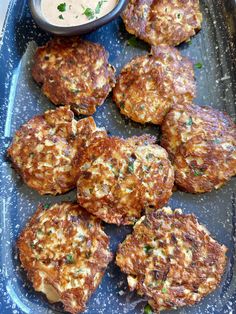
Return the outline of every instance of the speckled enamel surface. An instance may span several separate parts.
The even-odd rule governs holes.
[[[20,1],[13,0],[10,6],[0,44],[0,72],[1,148],[0,223],[0,313],[9,314],[21,314],[25,313],[42,314],[62,313],[62,308],[60,304],[50,305],[42,295],[34,291],[20,265],[16,249],[16,240],[29,218],[34,212],[39,202],[48,203],[75,200],[77,195],[75,190],[62,196],[39,196],[38,193],[28,188],[17,175],[6,158],[6,149],[9,145],[16,130],[24,123],[34,116],[54,107],[47,98],[43,95],[31,76],[32,58],[37,46],[45,44],[50,36],[39,30],[33,22],[27,6],[28,1],[24,0]],[[227,0],[223,1],[203,0],[201,4],[201,10],[203,14],[203,24],[202,29],[192,40],[191,44],[185,44],[178,47],[182,55],[187,56],[195,64],[200,63],[204,66],[199,70],[195,65],[195,73],[197,85],[197,96],[196,103],[212,106],[218,109],[225,111],[235,120],[236,114],[236,75],[235,58],[236,54],[233,45],[234,39],[230,32],[234,28],[233,5],[234,1]],[[215,239],[229,248],[227,255],[229,260],[226,273],[219,288],[212,294],[207,297],[199,304],[191,308],[185,308],[173,313],[184,314],[233,314],[236,307],[236,270],[235,266],[236,236],[236,178],[232,178],[228,184],[217,191],[201,195],[193,195],[181,192],[175,192],[169,202],[170,206],[174,208],[181,207],[185,213],[194,213],[201,224],[205,225]],[[141,314],[146,301],[134,294],[129,292],[125,275],[120,272],[117,266],[112,262],[109,267],[100,286],[88,304],[87,314]],[[130,36],[126,31],[120,18],[84,38],[102,44],[110,54],[109,61],[117,70],[118,75],[123,66],[136,56],[146,54],[149,49],[148,45],[138,42],[138,49],[129,45]],[[147,133],[158,136],[159,130],[158,126],[144,125],[139,125],[120,115],[119,110],[109,97],[93,116],[98,127],[105,126],[111,135],[127,137],[134,135],[138,136]],[[112,225],[105,225],[105,231],[111,238],[111,250],[115,252],[119,242],[123,241],[127,234],[131,232],[131,227],[116,227]],[[226,14],[229,18],[226,23],[225,18]]]

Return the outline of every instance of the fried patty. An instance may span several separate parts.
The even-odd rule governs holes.
[[[89,214],[77,204],[69,203],[54,204],[48,210],[41,205],[40,206],[21,234],[18,240],[19,257],[23,267],[27,272],[28,277],[33,284],[35,290],[45,293],[50,302],[62,302],[66,311],[76,314],[85,310],[86,303],[99,284],[104,274],[106,268],[108,264],[112,259],[112,255],[109,251],[109,240],[107,236],[101,228],[100,220]]]
[[[84,153],[80,161],[77,185],[77,197],[78,203],[91,213],[97,216],[106,222],[121,225],[133,224],[141,215],[142,210],[159,207],[166,203],[172,194],[172,190],[174,179],[174,173],[166,151],[162,148],[154,143],[156,139],[149,136],[144,136],[140,137],[134,137],[127,140],[113,137],[109,138],[99,139],[93,142]]]
[[[131,290],[136,289],[139,294],[147,297],[149,303],[157,312],[167,309],[173,309],[198,302],[205,296],[215,290],[220,281],[226,266],[226,247],[216,242],[205,228],[199,224],[195,216],[183,214],[180,209],[173,211],[169,208],[162,209],[144,216],[137,222],[131,235],[128,235],[124,242],[120,245],[117,253],[116,262],[123,272],[128,274],[128,285]]]
[[[194,73],[192,63],[186,58],[181,56],[177,49],[165,45],[161,45],[157,47],[152,47],[150,54],[136,57],[123,68],[119,76],[115,87],[113,91],[113,99],[120,109],[122,114],[126,115],[134,121],[141,123],[146,123],[161,124],[165,116],[170,109],[179,103],[183,105],[191,104],[195,94],[195,88]]]
[[[95,123],[92,117],[83,119],[77,122],[74,118],[73,112],[67,107],[61,107],[56,110],[48,110],[44,115],[34,117],[20,128],[16,133],[12,143],[8,150],[8,154],[15,168],[22,177],[25,183],[30,187],[36,190],[41,194],[61,194],[75,188],[77,179],[77,165],[80,157],[84,150],[95,137],[106,137],[106,132],[97,128]]]
[[[130,0],[122,16],[127,31],[152,45],[167,44],[171,46],[175,46],[190,39],[190,37],[195,35],[201,28],[202,18],[202,14],[201,14],[198,0]]]
[[[172,109],[166,117],[162,125],[162,137],[161,144],[169,153],[173,162],[175,170],[175,182],[180,188],[188,192],[195,193],[200,193],[209,192],[214,189],[218,189],[229,180],[232,176],[236,175],[236,126],[230,117],[226,114],[209,107],[202,107],[195,105],[185,107],[179,106]]]
[[[115,81],[114,75],[115,71],[108,61],[108,54],[102,46],[88,41],[85,41],[77,37],[63,38],[55,38],[48,42],[45,46],[38,48],[34,58],[34,65],[32,70],[32,74],[35,81],[41,85],[43,93],[56,105],[70,105],[72,110],[78,114],[91,115],[96,111],[96,107],[102,105],[114,85]]]

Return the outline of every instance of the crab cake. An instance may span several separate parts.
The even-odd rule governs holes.
[[[35,290],[45,294],[50,302],[62,302],[66,311],[73,313],[81,312],[85,310],[86,303],[101,281],[108,263],[112,260],[112,255],[109,251],[109,239],[102,229],[100,220],[89,214],[77,204],[69,203],[54,204],[47,210],[41,204],[18,239],[18,245],[20,260],[23,267],[27,272],[28,277],[32,282]]]
[[[77,37],[65,38],[55,38],[50,41],[44,46],[37,49],[34,60],[34,65],[32,71],[33,77],[37,83],[41,84],[43,93],[56,105],[70,105],[72,110],[78,114],[91,115],[96,111],[96,107],[102,105],[115,83],[114,68],[108,62],[108,54],[102,46],[88,41],[85,41]]]
[[[166,151],[158,145],[154,144],[155,138],[147,136],[136,137],[126,140],[119,138],[102,138],[95,141],[88,147],[82,157],[79,164],[79,172],[77,184],[77,197],[78,203],[91,213],[97,216],[108,223],[129,225],[134,223],[140,217],[143,209],[155,208],[161,206],[167,202],[171,195],[174,181],[174,173]]]
[[[200,107],[196,105],[192,105],[187,107],[178,106],[172,109],[166,117],[162,126],[162,139],[161,144],[169,153],[174,164],[175,170],[175,180],[177,185],[182,189],[188,192],[195,193],[200,193],[209,192],[214,189],[218,189],[229,180],[232,176],[236,175],[236,126],[228,115],[217,110],[208,107]]]
[[[127,116],[136,122],[145,123],[161,124],[165,116],[170,109],[178,103],[185,105],[190,104],[195,96],[195,88],[194,73],[192,63],[186,58],[181,56],[177,49],[165,45],[161,45],[157,47],[152,47],[151,53],[146,55],[136,57],[122,69],[113,92],[113,98],[115,102],[120,109],[122,114]]]
[[[80,157],[84,150],[95,137],[106,137],[106,132],[97,128],[95,123],[92,117],[83,119],[77,122],[74,118],[73,112],[67,107],[61,107],[56,110],[49,110],[43,115],[34,117],[24,125],[17,131],[12,144],[8,149],[8,153],[15,168],[28,186],[36,190],[41,194],[52,194],[54,195],[64,193],[76,187],[77,173],[77,165]]]
[[[227,250],[225,246],[218,243],[212,238],[207,230],[199,224],[195,216],[182,214],[180,209],[173,211],[169,208],[163,208],[163,209],[150,213],[139,220],[134,227],[133,233],[127,237],[123,243],[119,245],[116,262],[123,272],[128,275],[128,285],[131,290],[136,289],[139,294],[147,297],[149,303],[157,312],[167,309],[173,309],[187,305],[192,305],[217,288],[225,269],[227,259],[225,254]]]
[[[155,1],[151,0],[130,0],[122,16],[127,31],[152,45],[167,44],[171,46],[176,46],[183,42],[187,41],[201,29],[202,17],[198,0],[159,0]]]

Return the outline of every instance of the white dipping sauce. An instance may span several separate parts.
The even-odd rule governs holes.
[[[118,0],[99,0],[101,1],[93,0],[41,0],[41,6],[42,12],[46,20],[51,24],[59,26],[73,26],[85,24],[89,22],[93,21],[107,14],[114,9],[117,4]]]

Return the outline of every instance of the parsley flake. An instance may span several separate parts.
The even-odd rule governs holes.
[[[93,226],[93,224],[92,223],[88,223],[88,227],[90,230]]]
[[[64,18],[62,14],[58,16],[58,18],[64,20]]]
[[[143,50],[148,50],[146,43],[145,43],[142,41],[138,39],[134,36],[130,37],[127,41],[128,46],[130,46],[135,48],[139,48]]]
[[[148,303],[144,308],[144,314],[152,314],[153,312],[151,307]]]
[[[107,0],[100,0],[102,1],[98,1],[98,3],[95,9],[95,14],[99,14],[102,6],[106,1],[107,3]]]
[[[75,271],[75,275],[77,275],[84,272],[84,270],[80,268],[81,269],[79,269]]]
[[[186,126],[192,126],[193,122],[193,120],[191,116],[190,117],[186,123]]]
[[[194,176],[201,176],[205,173],[203,171],[196,169],[194,169]]]
[[[81,92],[80,89],[72,88],[71,91],[72,93],[77,94]]]
[[[94,10],[88,7],[89,8],[85,8],[83,7],[84,10],[83,15],[85,15],[88,19],[89,20],[94,19],[95,15],[95,14]]]
[[[72,254],[68,254],[66,257],[66,262],[67,264],[71,264],[75,262],[74,261]]]
[[[128,165],[128,169],[130,173],[133,173],[134,171],[134,161],[129,161]]]
[[[154,160],[153,159],[155,156],[152,154],[150,153],[146,155],[147,162],[148,161]]]
[[[221,139],[217,138],[214,140],[213,139],[213,143],[216,144],[220,144],[221,143]]]
[[[153,249],[154,248],[149,245],[145,245],[144,248],[143,247],[145,253],[148,254],[152,252]]]
[[[203,64],[199,62],[200,63],[196,63],[195,66],[197,69],[201,69],[203,66]]]
[[[48,204],[44,204],[43,208],[44,206],[44,209],[49,209],[50,207],[50,203],[46,203]]]
[[[124,109],[125,107],[125,103],[124,102],[120,102],[120,104],[119,105],[121,109]]]
[[[57,6],[57,9],[61,12],[65,12],[66,10],[66,3],[65,2],[60,4]]]

